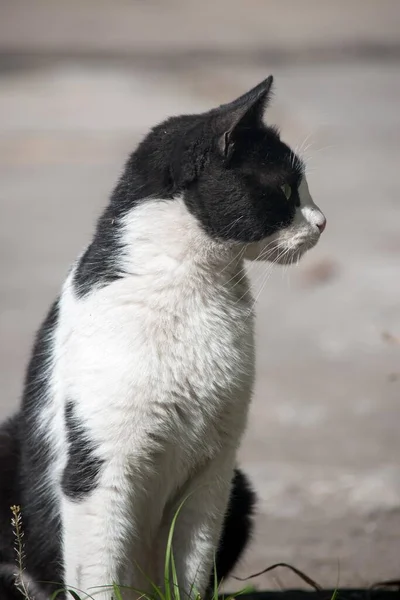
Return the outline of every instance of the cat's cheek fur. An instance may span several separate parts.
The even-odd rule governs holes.
[[[303,254],[316,245],[320,237],[321,231],[321,227],[325,227],[325,217],[313,200],[310,194],[307,181],[305,176],[303,176],[298,189],[299,197],[299,205],[296,209],[295,215],[291,224],[272,235],[259,242],[248,245],[244,252],[244,258],[251,261],[264,260],[285,264],[289,264],[298,260]]]

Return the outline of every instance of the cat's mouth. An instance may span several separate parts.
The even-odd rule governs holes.
[[[266,253],[265,260],[276,264],[287,265],[297,264],[304,254],[318,243],[320,235],[313,235],[293,242],[281,243],[277,243],[275,248],[271,248],[271,252]]]
[[[318,242],[320,237],[320,233],[315,233],[306,235],[302,234],[283,238],[279,235],[262,243],[254,244],[250,244],[247,249],[245,255],[246,259],[254,261],[265,261],[282,265],[287,265],[296,264],[306,252],[315,246]]]

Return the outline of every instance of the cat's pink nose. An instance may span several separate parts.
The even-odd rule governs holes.
[[[323,215],[322,218],[317,224],[317,226],[320,232],[321,233],[325,230],[327,221],[326,220],[326,219]]]

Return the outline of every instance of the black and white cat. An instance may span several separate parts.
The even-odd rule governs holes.
[[[206,593],[232,487],[237,451],[245,428],[254,379],[253,302],[244,269],[244,259],[292,263],[317,243],[326,221],[310,197],[301,160],[280,139],[277,130],[262,123],[272,83],[272,76],[238,99],[204,114],[173,117],[154,128],[129,158],[123,174],[98,222],[92,242],[74,265],[37,336],[28,370],[21,411],[18,416],[20,502],[27,528],[25,537],[27,562],[41,552],[44,580],[52,579],[60,561],[64,583],[105,600],[112,598],[110,589],[93,590],[114,582],[151,592],[149,580],[162,585],[164,553],[171,521],[182,500],[186,498],[175,527],[174,556],[181,592],[191,597]],[[53,540],[45,544],[50,535],[59,540],[59,552]]]

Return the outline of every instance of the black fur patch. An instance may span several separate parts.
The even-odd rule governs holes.
[[[50,594],[62,587],[62,570],[60,560],[61,555],[58,522],[48,518],[48,511],[51,505],[49,497],[41,495],[42,505],[35,504],[37,498],[34,494],[33,477],[29,484],[26,475],[20,477],[26,469],[22,469],[21,448],[21,436],[22,414],[18,413],[0,426],[0,600],[24,600],[25,596],[18,591],[15,584],[16,561],[15,540],[11,523],[11,505],[18,505],[22,507],[22,528],[24,535],[25,556],[24,563],[26,569],[23,576],[31,596],[37,600],[44,600],[50,598]],[[45,581],[60,582],[54,586],[40,583]],[[38,486],[41,481],[36,470]],[[63,600],[64,594],[56,596]]]
[[[11,518],[12,516],[10,508],[13,505],[20,505],[21,501],[18,483],[18,470],[20,458],[19,437],[19,421],[16,416],[1,425],[0,430],[0,535],[0,564],[9,562],[15,559],[12,552],[14,540],[11,524]]]
[[[77,265],[74,278],[76,294],[81,297],[89,294],[93,288],[106,285],[122,276],[121,269],[121,230],[123,217],[139,204],[153,198],[173,201],[175,197],[182,196],[188,208],[209,235],[217,239],[241,242],[258,241],[291,224],[299,198],[297,189],[304,171],[302,162],[281,140],[276,128],[264,125],[262,117],[268,103],[272,81],[272,76],[236,100],[206,113],[173,117],[154,127],[129,158],[122,176],[111,197],[110,203],[98,221],[94,239]],[[292,187],[292,196],[288,201],[282,190],[284,183]]]
[[[1,600],[22,600],[22,596],[16,587],[15,576],[16,569],[15,564],[16,557],[14,549],[15,540],[11,523],[12,514],[10,507],[21,503],[18,475],[18,470],[20,458],[19,427],[19,419],[17,415],[0,425],[0,596]]]
[[[225,518],[221,537],[216,557],[216,569],[218,582],[226,578],[237,564],[250,540],[253,529],[253,516],[256,499],[256,495],[244,473],[240,470],[236,468],[233,480],[229,502]],[[210,587],[212,590],[214,583],[214,572],[210,581]]]
[[[81,257],[76,267],[73,280],[76,293],[78,297],[83,297],[89,294],[94,287],[100,287],[111,283],[119,278],[121,274],[118,264],[118,260],[122,249],[119,243],[119,222],[112,207],[108,206],[104,213],[98,221],[95,237],[84,253]]]
[[[60,588],[63,577],[60,536],[61,527],[59,511],[52,491],[48,489],[45,477],[53,459],[51,449],[48,442],[42,434],[40,428],[40,419],[43,409],[53,400],[50,396],[49,381],[53,351],[53,335],[58,322],[58,300],[52,306],[36,337],[26,375],[21,412],[15,417],[19,420],[20,440],[20,453],[19,480],[22,515],[24,531],[26,571],[34,580],[60,582],[60,586],[45,586],[46,592],[50,593]]]
[[[65,495],[74,500],[81,500],[88,494],[96,488],[99,475],[103,461],[96,456],[94,444],[90,441],[84,427],[77,418],[74,412],[74,406],[73,402],[68,402],[65,411],[65,418],[69,447],[69,455],[68,462],[63,474],[62,481],[62,489]]]

